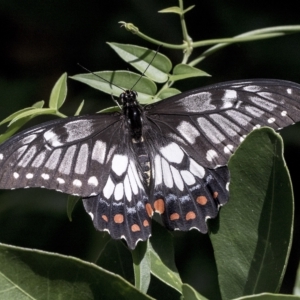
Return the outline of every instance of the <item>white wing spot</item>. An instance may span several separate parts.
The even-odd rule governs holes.
[[[177,127],[177,129],[182,136],[191,144],[194,144],[196,139],[196,138],[200,136],[200,132],[192,125],[188,122],[186,121],[182,121]]]
[[[160,151],[166,159],[170,162],[179,164],[180,163],[181,163],[184,157],[184,153],[182,149],[175,143],[174,144],[173,142],[166,146],[161,148]]]
[[[200,178],[200,179],[204,178],[205,174],[205,170],[202,166],[197,163],[192,159],[190,159],[190,164],[189,168],[191,173],[196,176]]]
[[[106,151],[106,143],[102,141],[98,140],[97,140],[94,145],[92,153],[92,160],[96,160],[97,161],[101,164],[105,163],[104,162]]]
[[[176,169],[172,166],[170,167],[173,177],[174,181],[177,187],[180,191],[183,191],[184,187],[184,184],[181,176],[178,170]]]
[[[71,142],[76,141],[80,139],[86,138],[88,136],[92,133],[92,122],[89,120],[85,119],[83,120],[79,120],[73,121],[68,123],[63,126],[66,130],[68,134],[68,136],[66,140],[67,142]]]
[[[53,151],[53,152],[47,161],[47,163],[45,165],[48,169],[53,170],[55,169],[59,161],[62,151],[62,149],[57,149]]]
[[[128,157],[124,155],[117,154],[113,156],[112,163],[112,170],[119,176],[120,176],[127,170],[128,166]]]
[[[273,111],[277,106],[277,105],[263,99],[259,97],[253,96],[248,98],[255,104],[269,111]],[[271,93],[268,98],[268,100],[275,101]],[[268,93],[260,93],[263,94],[266,98],[266,94]]]
[[[268,123],[274,123],[275,122],[275,118],[270,118],[266,121],[268,121]]]
[[[240,142],[243,142],[246,137],[246,135],[244,135],[240,137]]]
[[[212,149],[211,149],[207,151],[206,155],[206,159],[211,162],[216,158],[218,157],[218,155],[216,151]]]
[[[261,87],[260,86],[250,85],[251,86],[247,86],[243,87],[243,90],[246,91],[253,92],[257,92],[261,90]]]
[[[106,199],[109,199],[113,193],[115,186],[115,185],[111,179],[110,176],[109,176],[106,184],[103,190],[103,194]]]
[[[2,153],[0,153],[0,160],[3,160],[4,157]]]
[[[19,178],[19,174],[16,172],[14,172],[13,175],[14,178],[17,179]]]
[[[40,153],[34,160],[32,164],[32,167],[36,167],[37,168],[41,166],[45,159],[46,155],[46,151],[44,151]]]
[[[18,164],[18,166],[24,167],[25,168],[34,156],[36,152],[37,151],[36,146],[32,146],[24,155],[21,159]]]
[[[188,171],[187,170],[183,170],[179,172],[181,173],[183,179],[187,185],[192,185],[196,183],[195,177]]]
[[[264,111],[258,108],[253,106],[247,106],[249,105],[245,106],[245,110],[251,114],[252,115],[256,117],[261,117],[264,113]]]
[[[118,201],[122,199],[124,195],[124,188],[123,183],[118,183],[115,188],[114,195],[115,200]]]
[[[223,117],[222,115],[215,114],[211,114],[210,117],[212,119],[225,131],[227,135],[231,136],[235,136],[242,129],[236,125],[228,119]]]
[[[158,154],[157,156],[156,154],[154,162],[155,168],[155,172],[152,172],[153,176],[155,175],[155,186],[160,185],[162,182],[162,173],[161,158]]]
[[[46,142],[49,144],[53,147],[58,147],[63,145],[63,144],[60,140],[59,141],[60,137],[52,131],[52,129],[47,131],[46,131],[43,136]]]
[[[258,124],[254,126],[253,129],[253,130],[261,128],[261,126],[262,125]]]
[[[88,184],[94,186],[98,186],[98,181],[96,177],[94,176],[90,177],[88,180]]]
[[[68,148],[61,163],[59,167],[59,172],[63,173],[68,175],[70,173],[73,161],[73,157],[75,153],[76,149],[76,145],[73,145]]]
[[[87,213],[89,214],[92,220],[94,220],[94,216],[92,212]]]
[[[229,190],[229,184],[231,183],[227,182],[225,187],[228,192]]]
[[[88,159],[89,153],[88,145],[86,144],[82,144],[84,145],[81,145],[77,159],[75,169],[75,173],[80,174],[84,174],[86,171]]]
[[[218,144],[225,140],[225,136],[210,122],[205,118],[203,117],[199,117],[197,120],[200,127],[208,138],[213,142],[213,143]]]
[[[65,182],[65,180],[61,178],[57,178],[57,182],[60,184],[64,184]]]
[[[163,157],[162,159],[162,164],[163,180],[164,182],[167,187],[172,188],[173,186],[173,181],[172,176],[169,165],[165,159]]]
[[[82,182],[80,180],[76,179],[73,181],[73,185],[77,187],[81,187],[82,186]]]
[[[292,89],[291,88],[287,88],[287,90],[286,90],[288,94],[292,94]]]
[[[45,180],[49,180],[50,177],[49,174],[44,173],[40,175],[42,176],[41,177]]]
[[[283,116],[287,116],[287,111],[282,111],[281,114]]]
[[[234,147],[232,146],[234,145],[228,145],[224,147],[224,153],[229,154],[231,154]]]
[[[27,175],[26,173],[26,178],[28,179],[32,179],[34,175],[32,173],[28,173]]]
[[[132,200],[132,192],[130,184],[128,175],[126,175],[124,181],[124,188],[126,197],[129,202]]]
[[[24,144],[27,144],[31,142],[35,139],[36,139],[37,135],[33,134],[33,135],[28,136],[24,138],[23,138],[21,142]]]

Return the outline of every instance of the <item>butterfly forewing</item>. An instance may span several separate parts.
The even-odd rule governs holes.
[[[219,208],[228,201],[229,172],[226,166],[231,155],[249,132],[261,126],[269,126],[277,130],[300,120],[300,85],[290,82],[275,80],[248,80],[221,83],[180,94],[143,108],[137,103],[135,91],[127,91],[122,95],[123,113],[103,114],[71,118],[49,122],[21,132],[0,146],[0,188],[7,189],[26,187],[43,187],[81,196],[84,200],[84,207],[93,219],[94,226],[99,230],[108,231],[114,239],[124,238],[132,250],[138,241],[147,239],[151,234],[151,217],[154,211],[161,214],[164,224],[171,230],[188,230],[195,228],[204,233],[207,232],[206,220],[217,216]]]
[[[291,82],[276,80],[254,80],[252,81],[238,81],[221,83],[174,96],[156,104],[148,106],[146,110],[147,115],[165,136],[180,144],[187,153],[197,158],[198,162],[207,167],[214,168],[227,164],[230,157],[236,148],[244,139],[249,132],[262,126],[268,126],[277,130],[281,128],[292,124],[300,120],[300,85]]]
[[[120,116],[110,115],[96,115],[87,117],[71,118],[49,122],[26,131],[22,132],[6,142],[0,148],[0,166],[1,170],[0,177],[0,188],[41,187],[58,190],[67,193],[82,196],[97,195],[103,188],[103,184],[109,173],[113,151],[118,144],[113,136],[121,130],[119,122]]]

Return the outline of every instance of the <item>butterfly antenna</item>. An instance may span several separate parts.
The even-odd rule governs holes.
[[[88,72],[89,72],[95,76],[108,83],[120,89],[124,92],[125,92],[125,90],[119,86],[109,81],[93,72],[80,64],[81,63],[77,63],[77,65],[81,66],[80,67]]]
[[[132,87],[131,90],[133,90],[133,89],[141,79],[143,77],[147,70],[151,65],[153,61],[157,55],[159,50],[161,46],[162,45],[159,45],[153,57],[144,71],[141,75],[140,77]]]

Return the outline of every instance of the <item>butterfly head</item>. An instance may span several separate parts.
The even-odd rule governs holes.
[[[123,106],[124,107],[129,107],[138,105],[137,96],[137,92],[135,91],[130,90],[126,90],[120,95],[120,99]]]

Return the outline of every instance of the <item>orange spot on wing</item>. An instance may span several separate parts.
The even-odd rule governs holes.
[[[108,217],[105,215],[103,215],[101,216],[104,221],[108,222]]]
[[[216,199],[218,196],[218,192],[215,191],[213,194],[213,198]]]
[[[152,217],[153,213],[153,210],[150,204],[148,202],[146,205],[146,210],[149,217]]]
[[[180,217],[178,213],[174,213],[170,215],[170,220],[173,220],[171,221],[179,219]]]
[[[116,214],[114,217],[114,222],[117,223],[123,223],[124,219],[124,216],[121,214]]]
[[[196,218],[196,214],[192,211],[191,211],[187,213],[186,216],[186,220],[191,220]]]
[[[163,214],[165,210],[165,207],[163,199],[157,199],[154,203],[154,207],[155,211],[161,214]]]
[[[134,232],[140,231],[140,227],[136,224],[134,224],[131,226],[131,230]]]
[[[207,201],[208,201],[206,197],[204,196],[198,196],[196,200],[198,204],[199,203],[201,205],[206,205]]]
[[[149,222],[146,220],[143,221],[143,226],[146,227],[150,226],[149,225]]]

